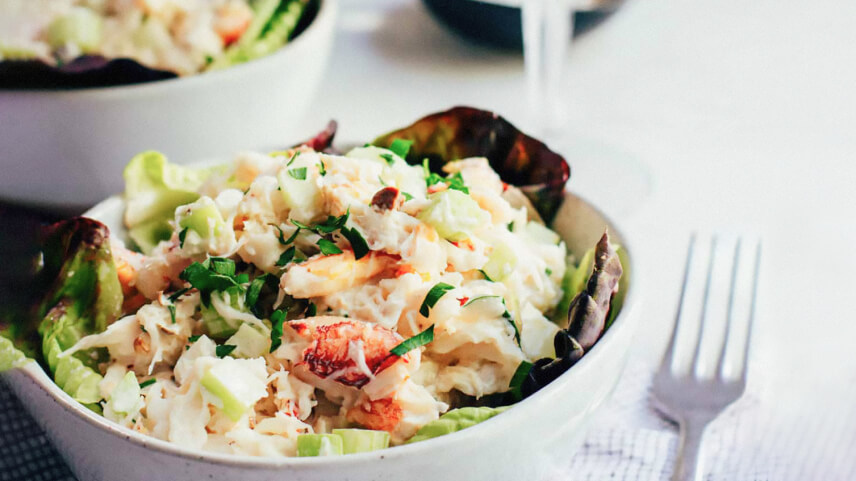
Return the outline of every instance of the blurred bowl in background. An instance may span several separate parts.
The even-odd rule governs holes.
[[[422,0],[433,15],[457,34],[478,43],[509,50],[522,50],[521,12],[519,7],[512,6],[513,0],[492,0],[496,2],[477,0]],[[620,5],[620,1],[609,0],[598,3],[599,7],[577,12],[570,21],[574,21],[574,34],[581,34],[600,24]]]
[[[67,211],[79,211],[122,189],[122,169],[134,155],[145,150],[160,150],[174,162],[187,163],[249,148],[282,147],[307,110],[325,71],[331,53],[338,7],[337,0],[322,0],[316,16],[306,30],[274,54],[226,69],[192,76],[135,85],[74,90],[0,90],[0,201]]]

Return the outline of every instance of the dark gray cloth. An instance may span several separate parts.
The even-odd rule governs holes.
[[[74,477],[46,436],[25,410],[19,401],[10,390],[7,384],[0,379],[0,481],[75,481]]]

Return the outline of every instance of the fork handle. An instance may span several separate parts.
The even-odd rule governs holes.
[[[694,418],[689,418],[680,424],[680,433],[678,458],[674,473],[672,477],[672,481],[701,481],[703,478],[703,465],[700,454],[702,441],[707,424],[707,420],[703,420]]]

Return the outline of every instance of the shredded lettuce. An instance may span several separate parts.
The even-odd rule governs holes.
[[[466,407],[452,410],[444,414],[437,419],[421,427],[414,436],[407,441],[407,444],[426,440],[455,432],[471,427],[495,416],[507,410],[510,406],[504,406],[499,408],[481,407]]]
[[[168,239],[173,234],[169,221],[173,219],[177,207],[196,201],[201,196],[196,192],[213,173],[225,170],[224,167],[191,168],[169,163],[163,154],[153,151],[147,151],[135,156],[126,167],[123,173],[126,185],[125,195],[127,204],[125,215],[125,222],[130,237],[143,253],[149,253],[160,241]]]

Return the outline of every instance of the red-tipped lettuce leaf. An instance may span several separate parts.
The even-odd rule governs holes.
[[[549,223],[554,216],[561,202],[565,185],[570,177],[570,167],[563,157],[552,151],[543,143],[524,134],[505,119],[495,113],[468,107],[456,107],[447,111],[433,114],[423,118],[411,125],[379,137],[373,143],[378,146],[389,147],[395,139],[412,140],[413,144],[407,158],[408,162],[416,164],[428,157],[431,171],[439,171],[445,162],[470,157],[486,157],[504,182],[514,185],[521,189],[533,203],[541,216]]]
[[[103,87],[135,84],[169,79],[177,77],[177,73],[148,68],[131,59],[124,58],[110,59],[101,56],[85,55],[61,66],[52,66],[40,60],[14,60],[0,62],[0,89],[70,89]]]

